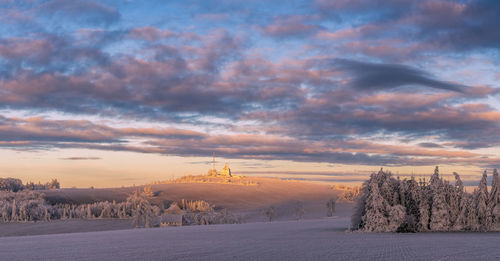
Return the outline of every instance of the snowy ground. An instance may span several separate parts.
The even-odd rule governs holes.
[[[0,237],[13,236],[41,235],[50,234],[72,233],[81,232],[102,231],[126,229],[133,228],[131,219],[97,219],[93,220],[77,219],[73,219],[71,220],[55,220],[48,222],[4,223],[0,223]]]
[[[0,260],[500,260],[500,233],[434,233],[400,234],[352,233],[344,232],[349,218],[341,217],[299,221],[266,222],[235,225],[221,225],[122,230],[80,233],[0,238]]]

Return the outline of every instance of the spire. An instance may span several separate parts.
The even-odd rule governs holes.
[[[211,168],[209,167],[208,171],[208,175],[211,176],[217,176],[217,171],[215,167],[215,152],[213,152],[212,166]]]

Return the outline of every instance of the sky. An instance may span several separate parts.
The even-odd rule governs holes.
[[[206,173],[214,152],[219,170],[227,161],[235,174],[357,184],[382,167],[404,177],[431,174],[437,164],[448,178],[455,170],[470,184],[477,183],[482,171],[500,167],[500,1],[411,0],[209,1],[204,0],[164,1],[0,0],[0,176],[38,182],[57,178],[63,187],[116,187]]]

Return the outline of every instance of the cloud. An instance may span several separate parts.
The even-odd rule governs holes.
[[[128,34],[129,37],[139,39],[150,41],[156,41],[160,39],[167,38],[174,36],[175,36],[175,33],[171,31],[167,30],[161,30],[155,27],[149,26],[145,27],[135,28],[133,28]]]
[[[362,62],[342,59],[337,59],[335,63],[339,68],[351,74],[353,78],[351,79],[350,84],[353,88],[368,90],[375,90],[388,89],[406,86],[422,86],[436,89],[463,92],[466,86],[449,82],[446,82],[434,79],[431,75],[421,70],[413,68],[409,66],[397,64],[379,64]]]
[[[8,148],[36,150],[59,148],[80,148],[113,151],[128,151],[132,152],[184,156],[206,156],[214,152],[220,156],[229,158],[275,160],[289,160],[307,162],[323,162],[349,164],[382,165],[425,165],[439,162],[451,164],[458,163],[496,164],[499,160],[486,155],[464,151],[441,148],[424,149],[414,146],[389,145],[365,140],[326,140],[318,141],[290,136],[236,133],[232,134],[209,134],[186,129],[164,128],[120,128],[85,121],[63,120],[50,120],[42,118],[18,118],[0,117],[0,146]],[[69,157],[64,160],[79,160],[92,159],[92,157]]]
[[[442,92],[440,87],[449,87],[447,83],[432,79],[427,73],[406,66],[364,63],[350,60],[320,59],[288,60],[273,63],[252,56],[233,60],[200,50],[200,58],[186,59],[181,49],[171,47],[159,58],[158,45],[154,45],[152,60],[122,57],[105,66],[75,75],[67,75],[55,73],[36,73],[32,71],[19,71],[17,77],[2,81],[0,101],[11,108],[48,109],[77,114],[98,114],[107,117],[119,117],[126,115],[132,119],[140,118],[181,123],[188,123],[250,133],[264,133],[268,135],[281,135],[308,140],[329,140],[344,139],[352,135],[371,135],[382,132],[395,134],[412,139],[439,134],[444,138],[443,142],[468,141],[467,146],[474,144],[489,147],[498,145],[498,112],[485,104],[477,103],[463,105],[465,100],[483,98],[494,93],[494,88],[468,86],[464,92]],[[153,137],[159,135],[156,130],[133,130],[115,130],[102,126],[94,136],[75,136],[82,140],[67,140],[71,142],[86,141],[92,137],[97,142],[119,142],[129,136]],[[353,83],[397,73],[401,74],[396,81],[387,83],[392,89],[384,86],[364,87],[377,92],[360,92],[358,88],[353,88]],[[413,84],[428,84],[429,80],[438,92],[422,92],[426,89],[392,88]],[[217,126],[203,118],[213,116],[220,117],[226,121]],[[48,141],[57,138],[57,130],[53,130],[53,136],[38,137]],[[251,125],[238,127],[239,121],[254,121]],[[194,133],[192,138],[211,140],[198,133]],[[214,62],[218,68],[207,65],[199,59]],[[341,158],[348,156],[345,151],[335,156]],[[179,137],[189,137],[188,133],[178,132]],[[276,148],[275,153],[291,148]],[[154,147],[167,145],[153,142]],[[224,34],[212,39],[224,39]],[[164,134],[174,136],[178,134],[171,132]],[[347,74],[349,81],[342,81]],[[319,154],[311,159],[324,157]],[[161,153],[161,149],[154,148],[156,152]],[[115,149],[130,149],[122,146]],[[365,153],[380,153],[376,150]],[[360,149],[349,153],[364,151]],[[455,143],[459,148],[461,143]]]
[[[52,17],[63,17],[72,21],[80,24],[101,25],[108,26],[118,21],[121,15],[117,9],[106,5],[99,2],[91,1],[74,0],[70,1],[58,0],[52,0],[42,4],[42,10]]]
[[[289,16],[281,16],[275,17],[272,23],[262,27],[259,27],[259,30],[266,35],[274,37],[282,38],[291,37],[298,37],[310,35],[318,31],[321,27],[314,23],[317,17],[306,16],[300,15],[291,15]]]
[[[496,1],[479,0],[462,3],[457,1],[445,1],[434,3],[431,1],[422,2],[419,6],[419,13],[413,18],[420,31],[420,35],[424,37],[431,42],[437,43],[445,47],[462,50],[498,49],[499,47],[497,43],[500,41],[500,21],[497,14],[500,10],[500,3]]]
[[[418,145],[425,148],[443,148],[443,146],[439,144],[430,142],[426,142],[422,143],[419,143]]]
[[[362,0],[356,1],[327,1],[319,0],[314,2],[320,13],[325,13],[327,17],[333,17],[338,20],[343,18],[347,20],[355,16],[362,22],[352,28],[329,32],[322,32],[323,37],[333,37],[338,40],[348,40],[358,46],[356,50],[382,58],[390,56],[390,52],[385,52],[381,55],[382,49],[388,46],[379,43],[397,40],[399,43],[390,44],[388,50],[413,58],[418,58],[418,54],[434,53],[438,54],[458,52],[468,52],[478,50],[498,49],[500,21],[496,16],[500,10],[500,4],[495,1],[481,0],[465,1],[454,1],[450,0],[438,1],[425,0],[421,1],[366,1]],[[375,29],[377,33],[373,34],[373,30],[366,30],[366,28]],[[349,32],[357,32],[355,35]],[[354,46],[348,46],[352,50]]]
[[[113,114],[111,113],[127,112],[150,117],[156,114],[165,118],[169,113],[210,111],[221,112],[238,110],[244,104],[242,95],[232,90],[219,90],[217,83],[218,72],[227,63],[237,58],[244,45],[243,41],[222,30],[194,40],[200,47],[183,48],[182,46],[154,45],[143,50],[148,55],[146,59],[129,56],[110,57],[101,51],[102,46],[90,47],[75,45],[75,40],[59,37],[43,37],[39,40],[27,39],[10,39],[0,40],[0,57],[4,57],[11,68],[3,79],[0,87],[2,94],[0,98],[4,105],[16,107],[34,107],[75,112]],[[91,31],[92,36],[97,32]]]
[[[390,8],[392,9],[401,8],[405,6],[414,1],[408,0],[339,0],[335,1],[321,0],[315,0],[314,3],[319,9],[329,9],[332,11],[350,11],[352,12],[367,11],[367,8],[375,8],[378,10],[384,10],[384,8]]]
[[[16,72],[28,68],[33,69],[37,72],[63,72],[84,70],[93,65],[103,65],[107,63],[109,57],[100,49],[101,45],[93,46],[81,45],[73,38],[69,36],[60,36],[52,34],[38,34],[35,38],[31,37],[18,37],[4,38],[0,39],[0,58],[3,58],[9,67],[9,74],[14,77]]]
[[[500,116],[494,100],[500,91],[495,82],[498,20],[495,15],[499,4],[483,1],[350,1],[318,1],[295,2],[291,5],[270,1],[252,1],[244,4],[219,1],[215,4],[193,1],[155,6],[157,14],[132,24],[127,18],[140,16],[143,2],[110,5],[95,1],[33,1],[9,3],[10,10],[0,9],[0,20],[10,25],[0,29],[0,109],[14,115],[63,115],[78,118],[83,115],[126,122],[144,121],[146,127],[114,126],[101,122],[56,120],[42,117],[0,117],[0,147],[20,149],[84,148],[188,156],[204,156],[215,151],[223,156],[247,159],[314,161],[353,164],[433,164],[437,163],[489,165],[498,164],[496,157],[475,149],[500,147]],[[187,128],[156,128],[155,121]],[[464,78],[460,73],[466,70],[477,76]]]
[[[40,117],[27,118],[23,119],[0,116],[0,125],[1,141],[14,142],[39,141],[45,144],[51,144],[47,142],[59,143],[70,142],[97,143],[119,143],[126,142],[127,137],[143,138],[147,137],[166,138],[174,138],[180,141],[184,139],[191,139],[196,140],[204,137],[205,134],[195,131],[172,128],[160,128],[156,129],[148,128],[116,128],[101,124],[96,124],[89,121],[81,120],[50,120]]]
[[[64,158],[59,158],[62,160],[78,161],[83,160],[99,160],[102,158],[98,157],[68,157]]]

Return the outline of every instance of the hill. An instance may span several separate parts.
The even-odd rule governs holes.
[[[264,210],[272,206],[276,209],[276,220],[283,220],[294,219],[297,206],[302,206],[304,210],[304,218],[317,218],[326,216],[326,203],[329,199],[338,197],[342,192],[328,185],[303,182],[289,181],[270,178],[242,177],[234,177],[230,179],[207,179],[207,176],[191,176],[191,178],[182,178],[174,181],[164,182],[164,184],[152,184],[151,188],[155,196],[149,198],[150,202],[157,205],[169,206],[173,202],[183,199],[190,200],[204,200],[214,205],[218,208],[224,208],[234,213],[244,216],[244,220],[248,222],[265,220]],[[65,189],[44,191],[47,200],[53,203],[71,203],[75,204],[90,203],[100,201],[124,201],[129,194],[136,190],[143,190],[144,186],[135,187],[92,189]],[[339,204],[339,209],[344,206]]]

